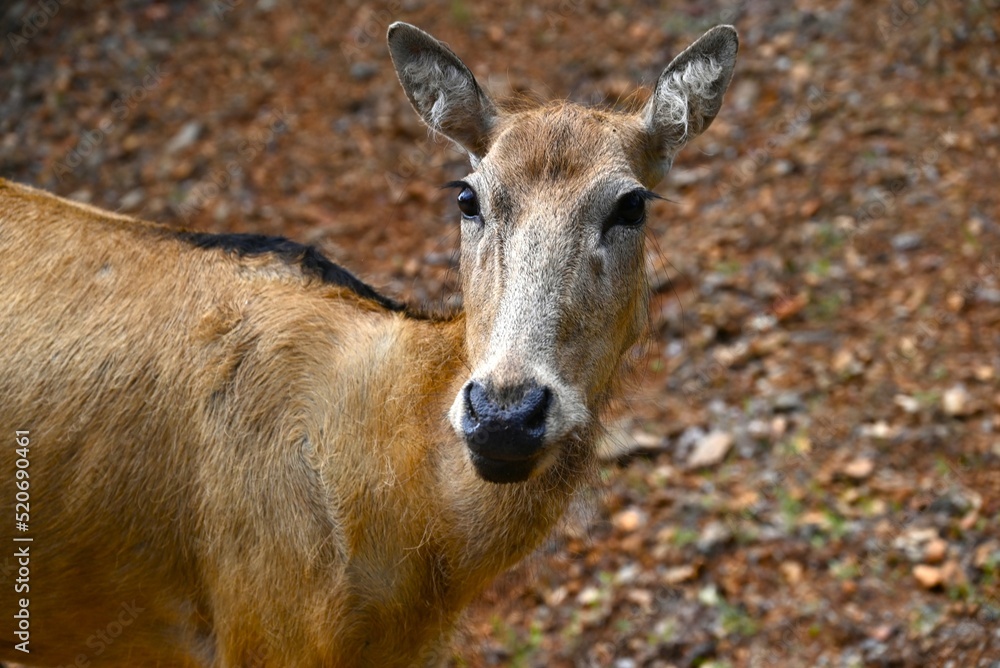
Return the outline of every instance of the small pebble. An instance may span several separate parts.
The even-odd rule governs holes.
[[[943,577],[941,569],[937,567],[922,564],[914,567],[912,572],[919,584],[926,589],[932,589],[941,585],[943,581]]]
[[[914,250],[920,247],[922,243],[922,237],[919,233],[911,232],[905,232],[893,236],[891,243],[895,251],[904,252]]]
[[[937,538],[928,542],[924,549],[924,559],[929,564],[937,564],[942,562],[947,554],[948,546],[948,542],[940,538]]]
[[[717,464],[723,460],[733,444],[733,438],[730,433],[719,431],[713,431],[698,441],[695,445],[687,463],[690,468],[696,468],[710,466]]]
[[[164,147],[165,154],[171,154],[182,150],[193,144],[197,139],[201,131],[202,127],[201,123],[197,121],[190,121],[183,125],[179,131],[172,137]]]
[[[666,584],[678,584],[690,580],[695,576],[697,572],[696,568],[690,565],[684,565],[671,568],[664,573],[663,580]]]
[[[847,463],[843,469],[843,473],[849,478],[856,480],[862,480],[869,477],[872,473],[875,465],[872,459],[865,457],[859,457]]]
[[[957,417],[968,415],[971,410],[970,395],[964,385],[958,384],[946,390],[942,397],[942,408],[947,415]]]
[[[631,532],[642,526],[646,523],[646,517],[643,512],[633,508],[629,508],[618,513],[613,517],[612,522],[613,526],[623,532]]]
[[[898,394],[894,396],[894,403],[909,414],[915,414],[919,412],[921,406],[919,400],[910,396],[902,394]]]
[[[779,565],[779,569],[787,582],[792,585],[798,584],[802,579],[804,568],[799,562],[789,560],[783,562]]]

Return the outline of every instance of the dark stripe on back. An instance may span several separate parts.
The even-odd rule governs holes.
[[[404,304],[381,294],[342,267],[332,262],[314,247],[294,242],[283,237],[254,234],[215,234],[195,232],[179,232],[177,237],[199,248],[208,249],[219,249],[242,256],[253,256],[270,255],[287,264],[298,266],[305,275],[316,277],[329,284],[347,288],[366,299],[372,300],[388,310],[396,312],[406,312],[407,308]]]

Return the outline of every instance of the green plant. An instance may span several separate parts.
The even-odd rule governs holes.
[[[531,660],[540,647],[544,638],[544,630],[541,623],[537,620],[532,620],[525,638],[517,629],[510,626],[499,616],[494,615],[491,620],[491,625],[494,637],[501,642],[510,654],[510,661],[508,665],[519,668],[532,665]]]
[[[682,548],[698,541],[699,535],[697,530],[681,527],[674,534],[672,540],[675,546]]]
[[[457,23],[465,23],[469,22],[471,15],[470,11],[464,0],[452,0],[450,8],[452,16]]]
[[[860,566],[849,559],[831,561],[830,568],[831,574],[839,580],[849,580],[858,578],[861,574],[861,570]]]
[[[720,622],[723,631],[727,634],[733,634],[748,637],[752,636],[758,633],[760,629],[759,624],[740,606],[732,605],[723,600],[719,600]]]

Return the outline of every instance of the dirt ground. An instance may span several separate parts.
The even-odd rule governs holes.
[[[202,230],[282,234],[314,245],[390,294],[419,302],[456,303],[454,194],[437,187],[468,172],[464,157],[421,127],[395,78],[383,35],[393,19],[414,22],[449,43],[495,96],[526,92],[609,106],[656,78],[670,58],[714,23],[734,23],[743,40],[736,74],[721,114],[709,131],[680,155],[653,211],[648,247],[654,298],[649,334],[630,393],[612,419],[601,483],[534,557],[499,581],[470,611],[456,639],[455,666],[1000,666],[1000,227],[997,184],[1000,153],[1000,1],[690,1],[568,0],[551,3],[392,0],[387,3],[255,0],[147,1],[46,0],[3,2],[0,72],[0,175],[128,214]]]

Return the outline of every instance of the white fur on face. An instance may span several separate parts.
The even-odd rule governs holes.
[[[570,268],[579,263],[582,235],[574,233],[573,226],[550,215],[543,215],[504,233],[498,233],[481,240],[470,253],[475,279],[492,284],[491,298],[496,300],[497,307],[479,361],[474,368],[470,379],[501,388],[532,382],[552,390],[552,399],[546,427],[546,442],[558,441],[570,432],[587,424],[591,419],[583,389],[574,385],[560,365],[559,327],[562,318],[579,316],[567,312],[569,294],[583,278]],[[460,434],[464,406],[460,392],[450,412],[451,422]]]
[[[501,389],[532,382],[550,389],[552,396],[546,427],[547,450],[533,472],[538,475],[559,457],[559,444],[594,424],[610,379],[616,374],[623,349],[633,342],[638,333],[636,323],[645,323],[645,272],[642,231],[635,229],[601,238],[602,225],[622,194],[641,187],[623,162],[606,158],[601,168],[556,192],[549,184],[523,190],[514,220],[501,221],[489,206],[489,192],[479,196],[485,223],[463,222],[462,272],[469,324],[470,361],[474,365],[469,379]],[[450,424],[461,435],[465,403],[461,391],[449,411]],[[480,193],[490,178],[468,177]],[[495,163],[487,159],[484,169],[489,173]],[[622,312],[638,312],[637,317],[622,317]]]

